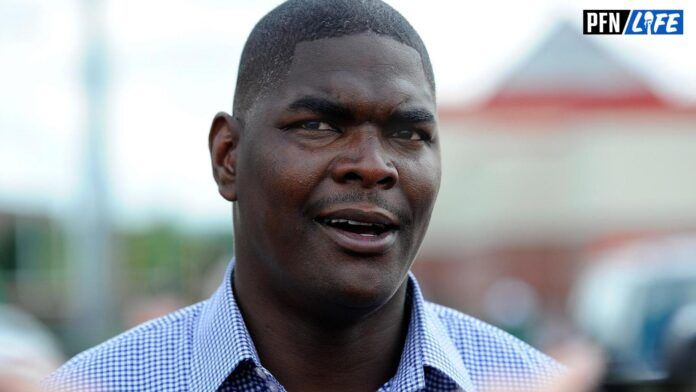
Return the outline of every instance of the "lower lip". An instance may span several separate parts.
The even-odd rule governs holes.
[[[374,236],[365,236],[326,225],[316,222],[321,228],[336,244],[345,249],[360,254],[382,254],[387,252],[394,244],[396,240],[396,230],[390,230]]]

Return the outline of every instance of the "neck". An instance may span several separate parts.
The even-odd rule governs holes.
[[[237,262],[234,274],[234,291],[246,324],[262,363],[288,391],[375,391],[395,374],[399,363],[408,327],[409,317],[406,300],[407,280],[386,303],[377,309],[333,309],[331,315],[344,314],[341,318],[331,317],[332,322],[322,322],[322,317],[307,317],[308,310],[289,306],[284,298],[275,298],[274,291],[255,278],[253,271],[243,263]]]

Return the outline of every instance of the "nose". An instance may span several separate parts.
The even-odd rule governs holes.
[[[331,175],[334,181],[342,184],[355,183],[364,188],[380,188],[385,190],[393,187],[398,182],[398,173],[392,162],[388,160],[379,138],[371,132],[356,132],[354,136],[341,155],[334,160],[331,170]]]

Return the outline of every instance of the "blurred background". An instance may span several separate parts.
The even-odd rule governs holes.
[[[603,388],[657,390],[677,380],[694,380],[696,371],[696,107],[696,38],[690,28],[692,4],[687,1],[660,2],[659,8],[685,9],[684,36],[582,36],[582,9],[636,8],[633,1],[490,1],[459,5],[449,1],[396,0],[389,2],[412,22],[430,51],[437,81],[444,179],[429,231],[414,268],[428,299],[462,310],[505,329],[553,355],[561,343],[581,333],[608,353]],[[218,283],[233,250],[230,207],[218,194],[211,175],[207,146],[209,123],[218,110],[230,111],[240,51],[254,23],[280,1],[186,0],[0,0],[0,348],[0,381],[7,377],[17,382],[42,376],[76,353],[141,322],[206,298]]]

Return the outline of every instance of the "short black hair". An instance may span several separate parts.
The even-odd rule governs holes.
[[[235,117],[241,119],[258,98],[277,85],[286,76],[293,58],[295,47],[300,42],[371,32],[391,38],[416,50],[420,55],[424,73],[434,94],[435,90],[434,74],[427,51],[419,35],[406,19],[397,11],[380,0],[290,0],[283,3],[264,16],[255,26],[247,40],[241,56],[235,93],[233,108]]]

